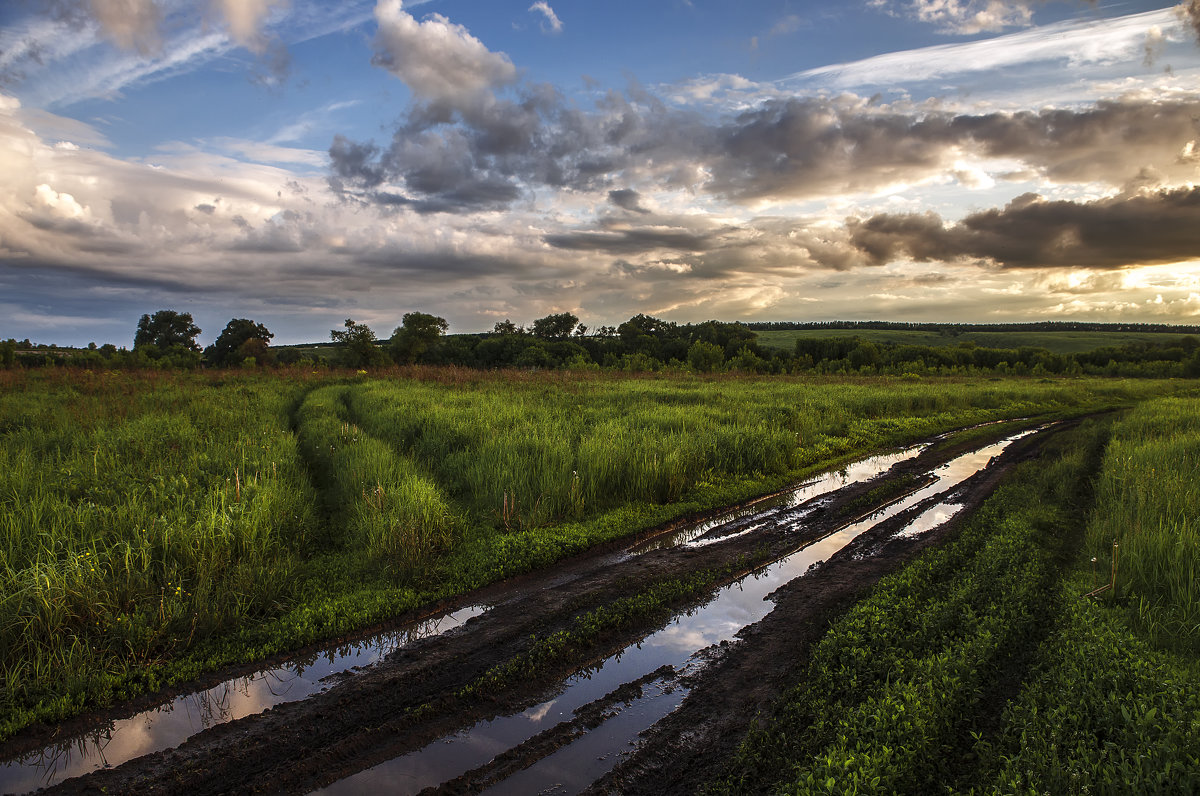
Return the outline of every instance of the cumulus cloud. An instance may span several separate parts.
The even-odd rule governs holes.
[[[529,7],[529,12],[539,12],[544,18],[541,27],[543,32],[555,34],[561,33],[563,29],[563,24],[554,11],[545,0],[539,0]]]
[[[880,214],[864,220],[852,219],[849,223],[851,243],[877,264],[904,258],[921,261],[981,260],[1007,268],[1075,268],[1112,269],[1144,264],[1180,262],[1200,258],[1200,188],[1184,187],[1116,196],[1090,202],[1048,201],[1037,195],[1025,194],[1002,208],[972,213],[956,224],[947,225],[937,214]]]
[[[1032,24],[1033,8],[1043,0],[895,0],[869,0],[869,5],[883,10],[890,14],[914,19],[934,26],[941,33],[967,35],[985,32],[994,32],[1013,27],[1024,27]]]
[[[620,182],[694,191],[742,204],[816,198],[836,194],[868,193],[925,182],[954,180],[971,187],[986,187],[1010,176],[1064,183],[1101,181],[1119,187],[1141,174],[1154,174],[1159,183],[1195,179],[1200,98],[1163,101],[1143,98],[1103,101],[1084,108],[967,114],[900,105],[882,105],[861,97],[771,99],[744,113],[714,118],[667,105],[644,91],[606,95],[592,110],[579,109],[547,87],[525,87],[517,100],[497,99],[482,107],[455,113],[433,106],[415,108],[387,148],[337,138],[330,152],[335,176],[347,188],[369,189],[390,181],[408,198],[447,208],[496,207],[540,186],[579,191],[615,190]]]
[[[402,0],[380,0],[375,11],[378,29],[374,62],[405,82],[417,97],[455,107],[478,104],[495,90],[514,83],[517,78],[516,68],[505,54],[491,51],[465,28],[436,13],[421,21],[404,11]]]

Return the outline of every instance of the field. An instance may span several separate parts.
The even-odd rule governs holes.
[[[1004,790],[1012,781],[1049,790],[1064,748],[1030,717],[1058,709],[1077,740],[1095,731],[1096,714],[1064,706],[1108,699],[1078,668],[1089,665],[1140,696],[1117,724],[1165,774],[1121,769],[1108,752],[1089,753],[1076,777],[1100,785],[1113,776],[1138,787],[1193,775],[1194,702],[1166,703],[1159,682],[1184,683],[1198,649],[1193,474],[1200,440],[1196,398],[1156,398],[1190,383],[1085,379],[916,379],[587,374],[410,369],[385,378],[334,372],[228,373],[6,373],[0,400],[0,736],[27,750],[45,726],[237,665],[262,660],[430,610],[513,576],[547,577],[654,527],[749,500],[850,460],[957,429],[1007,419],[949,437],[922,454],[923,469],[893,469],[891,480],[850,483],[826,510],[826,523],[918,494],[938,462],[1040,422],[1137,405],[1129,414],[1074,424],[1022,455],[1036,461],[999,468],[960,532],[904,548],[873,576],[822,608],[829,632],[806,641],[779,681],[770,716],[751,737],[720,740],[742,746],[728,770],[697,767],[716,790],[912,790],[952,783],[959,789]],[[630,638],[797,545],[784,526],[731,544],[643,557],[641,566],[603,564],[603,585],[533,610],[522,604],[483,653],[445,652],[458,663],[416,681],[451,677],[445,703],[424,687],[399,714],[434,725],[444,709],[466,718],[496,700],[512,705]],[[1077,600],[1109,571],[1113,537],[1120,549],[1117,585],[1094,602]],[[552,589],[512,584],[523,600],[549,599]]]
[[[770,330],[757,332],[759,344],[765,348],[793,351],[797,339],[820,339],[834,337],[857,337],[880,344],[888,343],[940,347],[972,343],[982,348],[1014,349],[1025,347],[1044,348],[1056,354],[1069,354],[1082,353],[1105,347],[1115,347],[1146,343],[1156,345],[1172,343],[1184,335],[1161,332],[1109,331],[1031,331],[1025,332],[971,331],[954,334],[932,331],[895,329],[800,329],[796,330]]]

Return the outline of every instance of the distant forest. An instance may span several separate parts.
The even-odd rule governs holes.
[[[744,322],[747,328],[756,331],[811,330],[853,330],[860,329],[933,332],[942,333],[997,332],[1128,332],[1182,334],[1200,334],[1200,326],[1139,323],[1110,323],[1059,321],[1016,323],[969,324],[961,323],[931,323],[879,321],[834,321],[812,322],[786,321]]]
[[[379,339],[367,325],[347,318],[343,328],[330,330],[330,342],[271,347],[272,332],[251,319],[232,319],[213,344],[202,350],[195,338],[201,333],[189,314],[162,310],[139,320],[132,350],[93,343],[83,350],[12,340],[0,342],[0,368],[61,367],[122,369],[262,368],[279,367],[376,369],[401,365],[451,366],[481,369],[584,370],[655,372],[790,374],[798,373],[884,375],[907,377],[984,374],[1029,376],[1200,377],[1200,326],[1172,326],[1161,324],[1054,322],[1015,324],[953,324],[886,322],[778,322],[734,323],[714,321],[683,325],[639,313],[618,326],[590,329],[571,313],[552,314],[523,327],[505,319],[486,334],[449,334],[446,319],[426,313],[410,311],[388,339]]]

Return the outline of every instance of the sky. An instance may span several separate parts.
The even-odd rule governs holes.
[[[570,312],[595,329],[643,313],[683,323],[707,320],[884,320],[988,323],[1046,321],[1200,323],[1200,0],[1180,4],[1126,0],[651,0],[343,0],[8,0],[0,5],[0,336],[64,345],[131,344],[138,317],[164,308],[192,314],[208,344],[232,317],[265,323],[280,344],[324,340],[349,317],[388,337],[408,311],[440,314],[456,333],[486,331],[505,318],[524,324],[551,313]]]

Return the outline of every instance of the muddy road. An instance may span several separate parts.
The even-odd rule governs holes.
[[[1014,463],[1038,455],[1042,440],[1056,428],[1009,422],[978,429],[967,442],[942,439],[863,460],[756,501],[645,533],[621,547],[597,550],[554,567],[473,593],[435,615],[331,651],[259,672],[233,672],[161,707],[142,705],[28,733],[0,746],[0,792],[26,792],[41,787],[61,793],[393,792],[490,793],[691,793],[712,776],[758,715],[764,715],[831,620],[885,575],[955,533],[957,523],[994,490]],[[661,603],[606,625],[589,621],[640,595],[657,595]],[[691,589],[663,589],[683,579]]]

